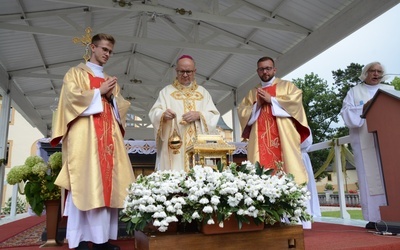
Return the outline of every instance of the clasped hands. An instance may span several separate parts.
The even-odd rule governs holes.
[[[257,108],[259,108],[266,104],[272,103],[271,102],[271,95],[266,91],[261,88],[257,88]]]
[[[112,94],[113,90],[117,83],[117,77],[109,77],[105,79],[105,82],[101,83],[101,85],[99,89],[101,94],[101,95],[105,95],[107,99],[110,99],[110,97]]]
[[[182,121],[180,121],[180,124],[185,125],[185,124],[193,122],[200,119],[200,115],[198,111],[190,111],[182,115]],[[174,119],[176,117],[176,113],[172,110],[171,109],[167,109],[164,113],[163,115],[164,117],[164,121],[166,121]]]

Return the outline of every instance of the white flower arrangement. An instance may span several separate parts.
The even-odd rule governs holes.
[[[219,172],[210,167],[196,166],[187,173],[174,171],[159,171],[146,176],[139,176],[136,182],[131,184],[128,189],[128,194],[124,203],[124,208],[121,212],[120,219],[127,223],[127,230],[130,234],[135,230],[145,231],[147,226],[152,223],[161,232],[167,231],[170,222],[188,223],[195,222],[211,224],[218,223],[221,228],[225,219],[229,219],[230,215],[235,215],[239,223],[238,227],[242,228],[242,223],[249,223],[250,217],[257,225],[263,223],[271,225],[284,220],[294,224],[300,221],[308,221],[312,218],[306,211],[306,204],[310,196],[305,184],[301,185],[296,184],[292,175],[284,173],[279,165],[275,174],[271,176],[272,170],[261,167],[258,163],[254,165],[247,161],[240,166],[233,163],[225,169],[219,168]]]

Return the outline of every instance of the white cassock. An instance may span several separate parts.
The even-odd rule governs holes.
[[[301,149],[303,161],[307,171],[308,177],[307,187],[311,195],[310,204],[310,213],[312,217],[321,217],[320,202],[319,204],[318,192],[316,186],[316,182],[314,177],[314,173],[310,159],[310,158],[307,152],[312,144],[313,140],[312,138],[312,134],[310,134],[310,135],[301,145]]]
[[[361,116],[363,111],[363,105],[373,97],[379,88],[386,89],[393,89],[393,86],[381,84],[375,85],[369,85],[362,83],[351,88],[344,99],[342,108],[340,113],[346,125],[349,129],[351,144],[353,151],[358,179],[358,183],[360,194],[360,201],[364,220],[372,222],[376,222],[381,219],[379,207],[387,205],[380,163],[379,151],[375,146],[375,139],[373,134],[368,132],[367,123]]]
[[[312,138],[312,134],[310,132],[310,136],[301,144],[301,150],[303,162],[307,172],[308,177],[307,188],[309,190],[310,194],[310,199],[307,204],[307,211],[313,218],[316,217],[321,217],[321,213],[320,206],[316,184],[314,177],[314,174],[311,162],[308,153],[307,153],[309,148],[312,144],[313,140]],[[311,222],[303,222],[303,228],[306,229],[311,229]]]
[[[81,241],[89,241],[97,244],[101,244],[109,241],[109,239],[116,240],[118,235],[118,209],[106,207],[98,208],[86,211],[80,211],[73,203],[69,192],[65,204],[64,216],[68,216],[66,238],[68,240],[69,248],[76,248]]]

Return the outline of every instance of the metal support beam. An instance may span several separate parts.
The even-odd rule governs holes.
[[[341,218],[345,219],[349,219],[351,218],[349,214],[346,209],[346,204],[344,186],[344,179],[342,170],[341,157],[341,144],[340,146],[338,139],[334,140],[335,144],[334,146],[335,152],[335,164],[337,176],[338,189],[339,195],[339,201]]]
[[[232,114],[233,138],[234,142],[240,142],[241,140],[241,130],[240,123],[238,115],[238,111],[237,109],[239,104],[237,98],[237,90],[233,90],[233,95],[234,101],[232,111],[231,109]]]
[[[12,197],[11,202],[10,217],[11,219],[15,219],[17,212],[17,207],[18,191],[18,184],[14,184],[16,185],[13,185]]]
[[[8,92],[2,94],[2,101],[0,117],[0,159],[6,159],[7,157],[7,144],[8,138],[9,122],[10,118],[11,98]],[[0,163],[0,214],[1,212],[1,207],[3,207],[3,194],[4,184],[5,170],[6,166],[4,162]]]

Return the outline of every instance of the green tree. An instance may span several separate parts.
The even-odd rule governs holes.
[[[363,65],[356,63],[351,63],[351,64],[344,69],[345,70],[339,69],[335,71],[332,71],[332,75],[334,80],[333,85],[335,88],[338,98],[339,102],[334,104],[339,106],[338,115],[342,106],[343,101],[346,96],[348,91],[353,87],[358,84],[362,82],[359,78],[362,71]],[[333,136],[337,138],[349,135],[349,129],[345,126],[337,127],[336,134]]]
[[[397,77],[397,76],[392,80],[391,85],[393,85],[396,90],[400,90],[400,77]]]
[[[336,86],[336,90],[338,94],[338,98],[341,100],[341,104],[342,102],[350,88],[362,82],[359,78],[359,77],[362,71],[363,65],[356,63],[351,63],[347,68],[343,70],[341,69],[335,70],[337,71],[332,71],[333,78],[334,80],[333,85]]]
[[[332,125],[338,122],[338,116],[341,106],[341,100],[337,96],[333,87],[328,85],[327,81],[320,78],[317,74],[312,73],[309,75],[305,75],[304,79],[299,78],[292,80],[294,84],[303,91],[303,104],[311,131],[312,129],[314,143],[321,142],[331,138],[335,134],[337,129],[332,127]]]
[[[313,134],[313,143],[321,142],[332,139],[337,132],[337,128],[332,126],[339,121],[338,116],[341,106],[341,101],[338,97],[333,87],[328,85],[327,81],[322,79],[312,72],[310,75],[305,75],[304,79],[299,78],[293,80],[293,83],[303,91],[303,103],[308,121],[309,126]],[[324,150],[321,150],[309,153],[312,165],[315,173],[321,165],[322,166],[328,155],[329,151],[328,149]],[[319,176],[323,177],[324,175]]]

